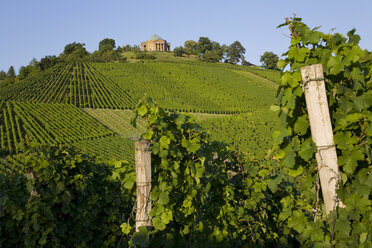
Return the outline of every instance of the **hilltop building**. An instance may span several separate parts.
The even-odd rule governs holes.
[[[156,35],[152,35],[149,40],[146,41],[141,43],[141,50],[144,51],[170,51],[170,46],[171,44],[167,42],[167,41]]]

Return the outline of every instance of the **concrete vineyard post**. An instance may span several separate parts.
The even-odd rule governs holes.
[[[26,176],[26,177],[28,180],[32,180],[35,179],[35,173],[31,167],[30,169],[28,169]],[[30,193],[31,196],[33,197],[37,197],[38,193],[35,187]]]
[[[336,191],[340,177],[337,161],[337,157],[336,150],[333,139],[333,131],[331,123],[325,85],[323,73],[323,69],[321,64],[315,64],[317,65],[306,66],[301,68],[301,72],[303,84],[303,88],[305,96],[309,119],[312,138],[317,147],[316,159],[320,182],[325,206],[326,214],[335,209],[337,206],[344,207],[344,206],[337,196]]]
[[[151,218],[149,217],[149,213],[151,210],[151,203],[150,199],[151,187],[151,152],[149,148],[149,143],[144,140],[135,143],[135,153],[136,175],[137,196],[136,221],[136,231],[138,231],[140,226],[152,226]]]

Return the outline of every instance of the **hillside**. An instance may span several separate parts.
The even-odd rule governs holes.
[[[270,146],[272,130],[276,127],[278,122],[269,108],[274,103],[277,86],[274,79],[277,72],[258,68],[217,63],[217,64],[196,61],[192,58],[180,58],[170,57],[168,53],[158,54],[154,61],[139,61],[133,60],[129,63],[70,63],[55,67],[0,90],[1,110],[1,146],[2,154],[13,154],[18,152],[21,143],[29,138],[40,143],[61,143],[72,144],[103,160],[113,159],[118,160],[125,159],[133,162],[133,140],[137,139],[144,128],[144,123],[140,122],[137,130],[130,125],[131,111],[139,100],[146,96],[151,98],[162,107],[170,111],[178,111],[190,113],[205,130],[215,139],[227,143],[243,152],[262,157]]]
[[[69,63],[65,65],[56,67],[26,79],[19,83],[10,86],[0,91],[0,100],[11,100],[35,102],[46,103],[62,103],[71,104],[82,108],[86,107],[101,108],[133,108],[137,101],[130,96],[120,87],[97,71],[91,63]]]

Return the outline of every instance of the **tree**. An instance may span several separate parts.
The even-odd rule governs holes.
[[[239,41],[235,41],[229,46],[229,50],[227,54],[227,58],[228,62],[232,64],[236,64],[240,62],[240,60],[244,59],[245,48],[243,47]]]
[[[214,41],[212,41],[212,51],[210,51],[208,55],[208,59],[211,59],[209,58],[213,57],[212,61],[211,62],[217,62],[221,60],[222,60],[223,56],[223,51],[221,46],[218,42]],[[217,60],[217,61],[214,60],[217,58]],[[213,56],[211,56],[212,54]],[[217,56],[216,58],[216,54]]]
[[[216,63],[216,62],[220,61],[221,58],[217,50],[215,50],[211,51],[207,50],[202,58],[203,60],[208,62],[212,62]]]
[[[89,56],[89,52],[85,49],[85,45],[84,43],[80,43],[72,42],[74,43],[67,44],[64,49],[64,52],[60,55],[60,59],[68,61],[76,62],[77,61],[81,61],[85,59]]]
[[[85,47],[85,43],[81,43],[73,42],[74,43],[70,43],[65,46],[63,54],[64,53],[65,55],[69,55],[71,54],[77,50],[85,50],[84,45]]]
[[[115,42],[115,40],[113,39],[106,38],[102,40],[99,43],[99,51],[100,51],[104,52],[108,50],[112,50],[116,47]]]
[[[7,73],[6,72],[2,70],[1,72],[0,70],[0,81],[3,80],[8,77]]]
[[[205,52],[209,50],[209,51],[213,50],[213,45],[209,38],[207,37],[200,37],[199,40],[196,45],[196,51],[199,56],[204,56]]]
[[[53,55],[54,56],[46,56],[40,60],[39,65],[39,66],[42,71],[47,69],[53,66],[57,63],[57,57]]]
[[[173,51],[174,56],[181,57],[182,57],[182,55],[186,53],[184,48],[181,46],[174,48]]]
[[[124,45],[123,47],[119,46],[118,46],[115,51],[115,52],[120,53],[124,52]]]
[[[262,61],[262,66],[263,68],[277,70],[277,63],[279,59],[278,55],[277,55],[272,52],[269,52],[267,51],[261,56],[260,61],[261,63]]]
[[[11,78],[15,78],[16,76],[15,71],[13,66],[10,66],[8,70],[7,75]]]
[[[29,66],[21,66],[19,70],[18,78],[21,80],[25,78],[29,75],[31,71],[31,67]]]
[[[195,55],[196,53],[196,48],[197,42],[196,42],[192,40],[187,40],[186,42],[185,40],[184,46],[186,54],[191,55]]]
[[[128,52],[133,50],[131,49],[133,49],[131,45],[128,44],[122,47],[122,52]]]

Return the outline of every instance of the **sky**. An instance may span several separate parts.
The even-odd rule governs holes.
[[[280,56],[289,48],[288,30],[284,28],[276,29],[278,25],[284,22],[284,18],[294,16],[301,17],[310,28],[321,26],[320,31],[327,33],[332,32],[338,32],[345,35],[351,28],[356,28],[357,32],[361,37],[360,47],[372,51],[372,33],[371,20],[372,0],[327,0],[298,1],[259,0],[253,1],[245,0],[170,0],[166,1],[160,0],[107,0],[103,1],[91,0],[0,0],[0,70],[6,71],[13,65],[18,73],[20,65],[26,66],[34,57],[38,60],[47,55],[59,55],[63,50],[66,44],[74,42],[85,43],[88,51],[92,52],[98,48],[98,42],[105,38],[113,38],[119,46],[127,44],[137,45],[156,34],[171,43],[171,49],[183,45],[186,40],[197,40],[201,37],[208,37],[212,40],[220,43],[229,45],[235,41],[239,41],[246,48],[245,59],[253,64],[260,65],[260,56],[266,51],[270,51]]]

